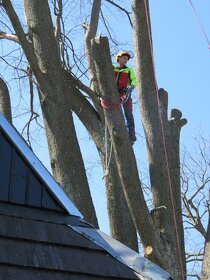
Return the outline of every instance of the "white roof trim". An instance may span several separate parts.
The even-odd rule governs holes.
[[[69,225],[72,229],[81,234],[96,244],[103,248],[115,258],[122,263],[130,268],[137,273],[149,280],[167,280],[171,279],[168,273],[158,266],[152,262],[136,253],[136,252],[114,239],[109,236],[103,232],[99,230],[92,228],[73,226]]]
[[[0,115],[0,126],[6,135],[7,135],[24,157],[32,168],[36,171],[43,181],[48,187],[49,190],[61,204],[68,212],[69,214],[77,216],[83,218],[82,214],[80,212],[75,206],[55,180],[49,172],[44,166],[38,159],[17,131],[5,118],[1,112]]]

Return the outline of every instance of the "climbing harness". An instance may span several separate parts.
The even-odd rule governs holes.
[[[131,95],[131,93],[126,90],[128,89],[124,89],[124,93],[122,97],[120,97],[121,101],[122,104],[126,103],[130,97]]]

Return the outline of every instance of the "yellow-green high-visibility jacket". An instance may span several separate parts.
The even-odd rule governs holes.
[[[113,66],[114,73],[118,88],[118,90],[121,90],[125,88],[130,85],[132,85],[135,89],[136,85],[136,77],[133,69],[129,67],[126,66],[121,68],[117,66]]]

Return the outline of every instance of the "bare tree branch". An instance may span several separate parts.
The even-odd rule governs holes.
[[[33,75],[32,70],[29,65],[28,68],[28,77],[29,81],[30,95],[30,117],[28,121],[25,125],[22,131],[22,134],[26,127],[27,133],[27,141],[31,149],[32,149],[32,147],[30,139],[30,126],[33,120],[35,120],[40,116],[34,110],[34,94],[33,79]]]
[[[118,4],[113,1],[109,0],[106,0],[106,2],[107,2],[118,8],[118,9],[122,11],[127,15],[129,22],[131,26],[132,27],[133,27],[132,22],[130,15],[131,14],[133,13],[127,11],[126,9],[122,7]]]
[[[17,43],[19,43],[19,41],[18,37],[14,34],[9,34],[2,31],[0,31],[0,39],[5,39],[13,41]]]
[[[55,32],[55,37],[57,42],[58,48],[59,50],[59,40],[61,36],[61,25],[60,21],[62,16],[62,0],[56,0],[54,4],[54,14],[56,15]]]
[[[39,69],[38,65],[37,60],[33,52],[32,47],[28,40],[27,39],[20,22],[16,13],[12,5],[10,0],[2,0],[2,5],[6,11],[10,19],[14,29],[16,32],[16,34],[18,37],[22,47],[26,55],[30,61],[32,68],[33,66],[33,71],[36,71],[38,75],[39,71]]]

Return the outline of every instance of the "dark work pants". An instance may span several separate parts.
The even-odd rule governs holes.
[[[132,109],[133,109],[132,100],[130,96],[129,99],[124,103],[123,104],[124,114],[127,122],[127,126],[128,128],[129,134],[131,141],[136,141],[135,129],[134,120]]]

